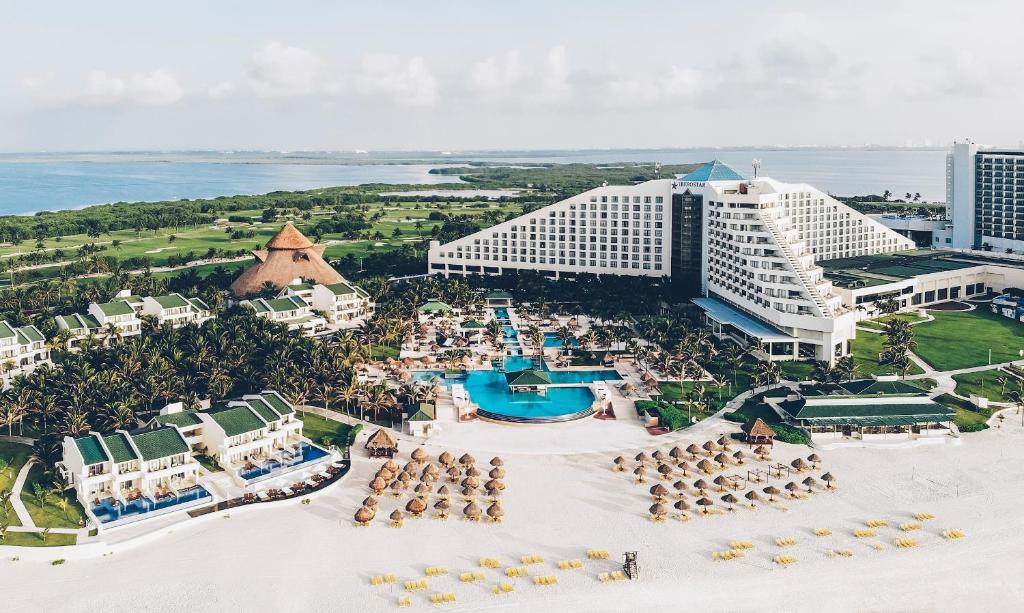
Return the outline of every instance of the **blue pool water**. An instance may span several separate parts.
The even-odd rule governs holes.
[[[593,402],[593,395],[588,388],[582,386],[596,381],[619,380],[621,375],[612,370],[565,371],[549,371],[545,365],[541,368],[547,371],[553,384],[578,384],[582,387],[548,388],[546,396],[541,394],[522,392],[513,393],[509,391],[504,373],[496,371],[471,371],[459,382],[463,384],[471,399],[483,409],[493,413],[525,418],[534,417],[547,417],[572,414],[583,410]],[[538,367],[535,358],[517,356],[506,357],[504,364],[507,371],[514,372]],[[428,381],[436,376],[441,378],[444,385],[449,385],[452,380],[445,380],[443,371],[420,371],[412,374],[413,380]]]
[[[178,498],[172,497],[157,501],[145,497],[129,502],[124,505],[117,504],[111,499],[104,500],[100,505],[94,506],[93,513],[101,523],[107,523],[134,516],[138,516],[154,511],[211,497],[210,493],[201,486],[196,486],[187,490],[180,491]]]
[[[495,308],[495,317],[500,321],[509,321],[509,317],[507,308]]]
[[[239,472],[239,476],[244,480],[249,481],[257,479],[279,472],[287,472],[281,469],[291,469],[313,461],[318,460],[328,455],[328,452],[318,447],[309,444],[301,441],[299,453],[293,458],[283,462],[273,459],[265,462],[260,466],[256,468]]]
[[[563,347],[563,341],[557,339],[555,333],[549,332],[544,334],[544,347]],[[579,344],[577,339],[572,339],[569,345],[576,348]]]
[[[508,326],[504,326],[504,334],[505,332],[504,341],[507,344],[518,344],[518,330],[510,325]]]

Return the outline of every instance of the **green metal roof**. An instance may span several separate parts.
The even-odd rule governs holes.
[[[9,324],[5,321],[0,321],[0,338],[8,338],[15,337],[16,335],[15,329]]]
[[[952,420],[952,414],[939,414],[927,415],[848,418],[823,418],[808,420],[814,426],[829,425],[886,426],[895,426],[946,422]]]
[[[173,425],[184,429],[203,423],[195,411],[180,411],[182,412],[172,413],[165,415],[159,415],[154,418],[160,425]]]
[[[143,460],[148,461],[190,452],[190,448],[176,428],[169,426],[159,428],[132,434],[132,440],[142,456]]]
[[[357,293],[356,289],[346,283],[342,282],[332,284],[324,286],[329,290],[335,295],[345,295],[350,294]]]
[[[16,329],[19,336],[19,341],[23,344],[27,344],[33,342],[45,341],[45,337],[33,326],[25,326]]]
[[[535,370],[522,370],[524,371],[510,372],[505,373],[505,378],[510,386],[517,386],[526,385],[530,386],[537,385],[546,385],[551,384],[551,378],[546,372]]]
[[[898,395],[899,396],[909,396],[927,394],[926,390],[906,381],[898,380],[881,381],[872,379],[862,379],[835,384],[820,385],[820,384],[801,386],[800,393],[805,397],[818,397],[822,396],[835,397],[873,397]]]
[[[435,420],[435,408],[433,404],[429,403],[420,403],[418,406],[417,411],[408,418],[408,421],[431,421]]]
[[[280,312],[296,310],[308,307],[308,304],[301,298],[297,296],[289,296],[287,297],[268,300],[263,301],[268,308],[275,312]]]
[[[295,411],[293,407],[286,401],[281,398],[278,394],[272,391],[268,391],[260,394],[260,395],[267,403],[271,405],[278,414],[282,415],[293,414]]]
[[[163,296],[155,297],[153,298],[162,309],[167,309],[184,307],[189,306],[189,302],[180,295],[175,293]]]
[[[74,439],[77,447],[81,454],[85,465],[93,465],[108,461],[110,459],[102,447],[96,436],[91,434]]]
[[[266,422],[277,421],[281,416],[273,410],[262,398],[252,398],[244,401]]]
[[[260,429],[266,427],[266,423],[247,405],[224,406],[207,412],[210,416],[225,432],[227,436],[235,436]]]
[[[137,455],[131,447],[126,437],[123,433],[117,432],[110,435],[104,436],[103,440],[112,457],[113,461],[118,463],[127,462],[137,459]]]
[[[134,311],[130,305],[125,300],[116,300],[114,301],[96,305],[105,316],[115,316],[132,314]]]
[[[196,310],[203,311],[207,311],[211,309],[202,299],[198,298],[192,298],[187,300]]]
[[[443,302],[437,301],[430,301],[418,307],[418,311],[422,313],[427,313],[450,312],[453,310],[451,306]]]
[[[474,319],[470,319],[462,323],[462,328],[467,329],[481,329],[485,328],[485,325],[478,321]]]
[[[779,405],[796,419],[845,418],[866,418],[929,415],[952,415],[953,411],[945,406],[933,401],[909,403],[888,403],[876,401],[859,403],[845,403],[809,402],[805,400],[782,401]]]
[[[140,304],[144,302],[144,300],[141,296],[133,295],[128,295],[122,299],[129,304]]]
[[[300,283],[298,284],[293,284],[288,286],[288,290],[289,289],[293,291],[307,291],[312,289],[314,287],[310,284],[306,283]]]
[[[484,298],[490,300],[505,299],[509,300],[513,298],[513,296],[510,292],[502,291],[493,291],[487,292],[484,296]]]
[[[63,322],[68,329],[73,331],[78,330],[94,330],[100,328],[98,321],[90,315],[86,314],[79,314],[75,313],[67,316],[58,316],[57,319],[59,322]]]

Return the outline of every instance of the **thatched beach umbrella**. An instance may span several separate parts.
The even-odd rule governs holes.
[[[490,465],[493,467],[500,467],[504,465],[503,461],[500,457],[494,456],[490,461]]]
[[[442,497],[443,499],[447,499],[450,495],[450,491],[447,485],[441,485],[437,491],[438,496]]]
[[[435,510],[437,510],[437,517],[441,519],[447,519],[450,507],[450,503],[446,500],[438,500],[434,505]]]
[[[734,505],[739,501],[733,494],[729,493],[721,497],[721,500],[729,505],[729,510],[731,511],[735,510]]]
[[[369,487],[376,495],[380,495],[387,487],[387,482],[381,478],[377,477],[370,483]]]
[[[714,479],[713,483],[718,486],[718,491],[725,491],[726,487],[732,484],[722,475],[720,475]]]
[[[756,508],[755,502],[762,500],[760,496],[756,490],[749,490],[744,496],[750,503],[751,508]]]
[[[478,521],[481,515],[481,511],[475,502],[471,502],[465,506],[463,510],[464,515],[468,520],[473,521]]]
[[[475,458],[468,453],[467,453],[459,458],[459,463],[465,466],[470,466],[475,464]]]
[[[687,490],[688,488],[687,484],[684,481],[680,480],[674,483],[673,486],[677,493],[676,496],[681,498],[683,496],[683,492]]]
[[[438,478],[436,474],[427,472],[424,472],[420,477],[421,482],[430,485],[437,481]]]
[[[638,466],[632,473],[637,476],[637,483],[644,483],[644,477],[646,470],[643,466]]]
[[[454,464],[455,459],[453,455],[447,451],[443,451],[440,455],[438,459],[441,465],[449,467]]]
[[[714,458],[715,462],[717,462],[722,468],[726,467],[730,460],[729,456],[724,453],[718,453]]]
[[[473,477],[478,478],[482,474],[480,470],[474,466],[470,466],[464,473],[469,477]]]
[[[392,482],[390,486],[391,492],[396,498],[401,496],[402,492],[406,489],[405,483],[400,480],[396,480]]]
[[[660,449],[653,452],[652,456],[656,461],[663,462],[666,458],[666,454]]]
[[[652,497],[658,500],[662,500],[667,496],[669,492],[663,485],[659,483],[650,488],[650,493]]]
[[[504,469],[500,467],[495,467],[490,470],[488,474],[490,478],[495,479],[500,479],[504,478],[506,473]]]
[[[674,459],[678,460],[685,455],[684,451],[678,446],[674,446],[669,452],[669,456]]]
[[[646,453],[642,452],[640,452],[634,457],[635,461],[642,464],[648,461],[649,459]]]
[[[676,509],[680,511],[680,518],[685,518],[687,513],[684,513],[692,508],[687,502],[683,500],[679,500],[672,506]]]
[[[620,472],[625,470],[625,459],[621,456],[617,456],[613,461],[613,471]]]
[[[759,446],[755,448],[755,454],[761,458],[766,459],[770,457],[771,451],[767,446],[763,445],[759,445]]]
[[[815,468],[822,462],[821,458],[817,454],[813,453],[807,456],[807,460],[813,464]]]
[[[774,501],[774,497],[783,493],[779,489],[773,486],[766,486],[762,491],[769,496],[768,501],[770,502]]]
[[[402,511],[396,509],[390,514],[391,526],[394,527],[400,527],[403,525],[404,515]]]
[[[714,466],[711,462],[706,459],[702,459],[697,465],[697,468],[702,472],[706,474],[710,474],[714,472]]]
[[[407,463],[403,469],[403,472],[409,473],[411,476],[420,470],[420,464],[417,460],[412,460]]]
[[[835,480],[834,476],[827,472],[825,474],[821,475],[820,479],[826,483],[826,489],[833,489],[834,487],[833,483]]]
[[[354,518],[358,526],[367,526],[374,517],[375,513],[374,509],[363,506],[356,511]]]
[[[817,486],[817,482],[812,476],[808,476],[801,482],[808,488],[808,492],[813,492],[813,488],[816,484]]]
[[[506,487],[502,481],[498,479],[493,479],[486,482],[484,486],[487,491],[493,494],[498,493],[503,491]]]
[[[726,436],[727,435],[722,435],[717,441],[717,443],[723,450],[728,451],[730,450],[731,441],[730,437]]]
[[[418,462],[422,462],[426,460],[427,456],[426,452],[422,448],[418,447],[411,452],[411,458]]]
[[[461,491],[464,498],[468,501],[472,499],[476,494],[475,488],[464,487]]]
[[[637,388],[632,382],[627,381],[626,383],[622,385],[620,389],[627,394],[631,394],[635,392]]]
[[[697,456],[702,453],[702,449],[695,444],[692,443],[686,447],[686,452],[690,454],[692,460],[696,460]]]
[[[426,508],[426,503],[422,499],[418,498],[413,498],[406,504],[406,510],[411,513],[413,517],[419,517],[423,512]]]
[[[466,488],[476,489],[480,486],[478,478],[474,477],[467,477],[461,481],[461,485]]]
[[[742,450],[737,450],[732,456],[736,462],[736,463],[741,465],[744,464],[746,456]]]
[[[791,496],[795,497],[795,493],[799,490],[799,486],[794,482],[789,482],[783,487],[790,492]]]
[[[381,467],[383,468],[379,469],[375,475],[375,478],[379,478],[385,481],[390,481],[396,475],[386,468]]]
[[[447,472],[448,477],[450,482],[455,483],[461,475],[461,471],[458,467],[452,466]]]
[[[709,507],[713,506],[713,501],[705,497],[703,497],[696,501],[696,504],[702,507],[702,512],[707,513]]]
[[[399,465],[392,459],[388,459],[382,466],[382,468],[386,469],[393,474],[397,474],[400,469]]]
[[[798,471],[801,471],[807,468],[807,463],[801,458],[797,458],[791,462],[791,466]]]
[[[683,476],[688,476],[692,471],[692,467],[688,463],[684,461],[679,463],[677,467],[681,470]]]
[[[710,486],[707,482],[702,479],[698,479],[700,480],[695,481],[693,485],[696,490],[702,495],[706,493]]]
[[[378,505],[378,502],[376,498],[372,496],[368,496],[363,500],[362,506],[367,507],[372,509],[376,509]]]
[[[501,506],[498,502],[493,502],[488,508],[486,512],[491,521],[497,523],[501,521],[503,517],[503,510]]]
[[[664,505],[660,503],[656,503],[649,507],[649,511],[654,521],[660,521],[668,513],[668,509]]]
[[[672,467],[666,464],[661,464],[657,469],[663,479],[670,479],[673,471]]]
[[[713,452],[718,451],[720,447],[713,441],[707,441],[701,446],[708,456],[711,456]]]
[[[416,494],[420,497],[425,497],[429,495],[430,491],[430,487],[423,483],[421,483],[416,486],[414,490]]]

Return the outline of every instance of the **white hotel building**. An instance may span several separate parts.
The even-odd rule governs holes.
[[[702,297],[693,300],[703,309],[716,334],[755,344],[760,357],[771,359],[811,358],[831,362],[848,352],[858,316],[832,288],[816,261],[913,250],[914,243],[807,184],[789,184],[766,178],[747,179],[716,160],[681,178],[650,181],[632,186],[602,186],[444,245],[432,241],[428,256],[430,274],[500,274],[509,270],[537,270],[556,278],[582,273],[668,277],[700,284]]]

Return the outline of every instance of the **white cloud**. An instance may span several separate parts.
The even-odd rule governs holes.
[[[389,101],[410,106],[432,106],[438,99],[438,83],[423,58],[416,55],[405,62],[399,56],[388,54],[369,54],[361,59],[358,70],[353,79],[355,91],[362,95],[372,97],[386,97]]]
[[[489,57],[474,63],[471,72],[470,86],[473,90],[486,97],[508,93],[530,76],[531,71],[524,63],[518,50],[509,50],[502,58]]]
[[[285,45],[276,41],[270,43],[253,54],[246,71],[246,75],[254,92],[263,96],[296,96],[325,93],[337,93],[341,88],[341,83],[325,59],[311,51],[298,47]]]
[[[549,49],[543,69],[540,92],[532,97],[533,102],[550,103],[558,103],[567,101],[572,95],[572,88],[569,81],[570,73],[566,49],[563,45]]]
[[[82,89],[61,94],[48,92],[44,96],[65,102],[95,105],[110,105],[127,104],[159,106],[172,104],[182,99],[184,95],[184,90],[174,75],[164,69],[158,69],[147,73],[137,73],[126,76],[114,75],[101,70],[94,71],[89,74]]]
[[[228,97],[236,92],[237,88],[232,81],[221,81],[209,87],[207,91],[208,96],[213,99],[220,99]]]

